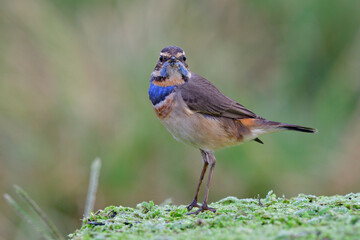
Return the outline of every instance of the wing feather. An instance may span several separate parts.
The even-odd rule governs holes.
[[[226,96],[215,87],[214,85],[204,78],[194,73],[191,73],[191,78],[184,84],[178,87],[176,91],[179,91],[184,101],[191,110],[208,115],[213,116],[219,116],[231,118],[235,119],[252,118],[262,118],[240,104]]]

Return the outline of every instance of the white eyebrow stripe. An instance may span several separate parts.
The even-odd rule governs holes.
[[[170,58],[171,56],[172,55],[167,52],[160,52],[160,56],[166,57]],[[183,51],[184,52],[179,52],[175,54],[175,57],[178,58],[182,56],[185,56],[185,52]]]
[[[183,52],[179,52],[174,56],[177,58],[184,55],[186,54]]]
[[[164,54],[164,52],[160,52],[160,56],[169,57],[171,57],[169,53],[165,52]]]

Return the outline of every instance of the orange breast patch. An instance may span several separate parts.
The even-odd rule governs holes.
[[[171,111],[172,110],[173,100],[172,102],[173,98],[172,94],[165,98],[165,100],[164,100],[154,107],[155,112],[160,119],[163,119],[167,117]]]
[[[158,86],[165,87],[179,85],[184,83],[184,80],[182,78],[174,77],[170,77],[163,81],[153,81],[154,84]]]

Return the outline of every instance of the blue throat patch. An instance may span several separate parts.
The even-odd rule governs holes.
[[[149,90],[149,97],[153,105],[155,105],[160,102],[164,100],[170,93],[172,93],[176,85],[172,86],[163,87],[155,85],[151,79]]]

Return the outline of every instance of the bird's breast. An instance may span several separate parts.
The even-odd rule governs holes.
[[[189,109],[177,92],[173,92],[166,97],[163,101],[155,105],[154,104],[154,109],[159,119],[171,134],[179,141],[204,150],[216,150],[225,147],[236,145],[242,142],[243,136],[240,134],[239,127],[233,120],[224,118],[210,117],[193,111]]]
[[[157,116],[160,120],[164,120],[168,117],[172,110],[174,103],[174,97],[175,93],[170,93],[170,94],[166,96],[163,100],[155,105],[154,104],[154,109]]]

